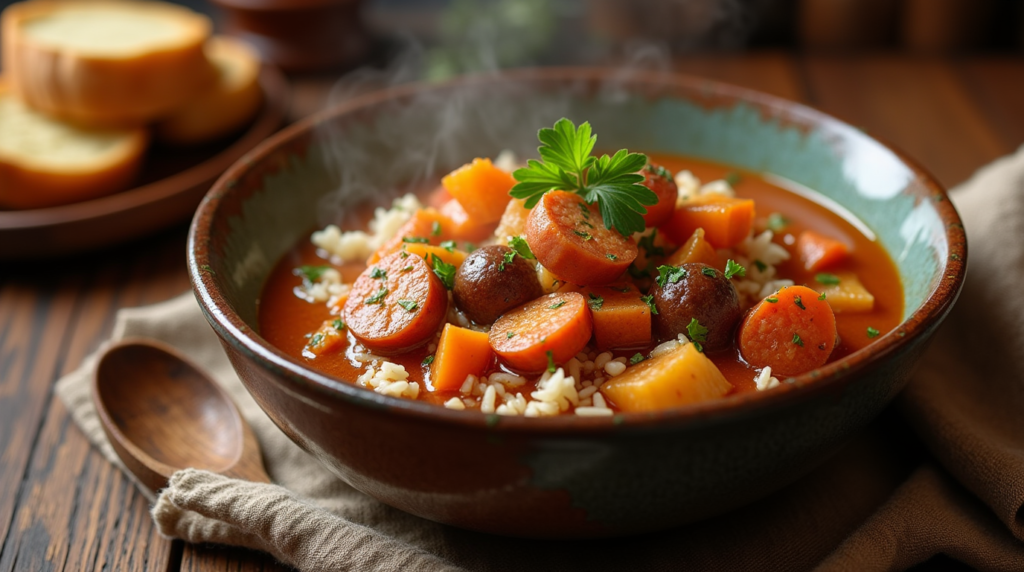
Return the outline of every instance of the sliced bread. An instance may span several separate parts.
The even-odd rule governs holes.
[[[114,0],[81,1],[65,0],[32,0],[9,6],[0,17],[4,71],[12,90],[33,107],[55,116],[86,124],[106,126],[140,125],[172,111],[212,83],[215,73],[202,52],[211,30],[209,19],[184,7],[158,2]]]
[[[257,53],[245,43],[231,38],[218,36],[211,39],[206,46],[206,55],[218,73],[216,83],[157,123],[155,133],[159,139],[177,145],[190,145],[213,140],[231,133],[249,122],[259,109],[262,102],[262,93],[259,82],[260,62]]]
[[[0,84],[0,208],[9,209],[41,208],[85,200],[125,189],[131,184],[141,164],[148,137],[144,129],[114,130],[86,129],[48,117],[27,107]]]

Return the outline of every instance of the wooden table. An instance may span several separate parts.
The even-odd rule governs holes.
[[[185,267],[186,224],[134,244],[67,259],[0,265],[0,540],[0,572],[12,570],[284,570],[264,555],[226,548],[189,546],[159,538],[148,515],[148,504],[126,478],[94,451],[51,391],[56,380],[77,367],[109,335],[116,310],[160,301],[189,290]],[[961,182],[980,166],[1024,144],[1024,57],[968,57],[953,59],[921,59],[899,55],[813,56],[773,52],[737,55],[689,57],[676,61],[677,70],[735,83],[807,103],[839,117],[906,150],[949,187]],[[296,115],[310,111],[322,103],[328,83],[305,79],[297,84]]]

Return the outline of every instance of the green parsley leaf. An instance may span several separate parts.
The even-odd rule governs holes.
[[[757,268],[759,272],[764,272],[767,268],[768,266],[763,262],[759,260],[755,259],[754,264]]]
[[[691,318],[690,322],[687,326],[687,334],[689,338],[699,353],[703,351],[702,342],[706,342],[707,340],[708,329],[700,324],[696,318]]]
[[[648,305],[651,311],[652,315],[658,315],[658,311],[654,301],[654,295],[647,295],[640,297],[643,302]]]
[[[657,269],[659,276],[655,278],[656,283],[661,287],[665,287],[666,284],[672,284],[676,283],[687,276],[687,272],[684,268],[667,265],[662,265],[657,267]]]
[[[731,259],[728,259],[726,265],[724,274],[727,279],[733,278],[734,276],[745,277],[746,273],[746,269]]]
[[[450,290],[453,288],[456,269],[454,265],[445,263],[445,262],[435,255],[431,254],[431,263],[433,271],[442,282],[446,288]]]
[[[408,272],[412,270],[414,268],[410,265],[405,267],[400,271],[404,272]]]
[[[425,367],[430,365],[434,362],[435,358],[435,354],[432,354],[427,356],[422,360],[421,365]]]
[[[377,304],[381,303],[385,296],[388,294],[389,290],[383,287],[373,295],[365,299],[364,302],[366,304]]]
[[[797,333],[793,333],[792,343],[793,343],[801,347],[804,347],[804,343],[800,337]]]
[[[584,218],[585,219],[589,220],[591,215],[588,207],[585,202],[579,202],[578,205]]]
[[[305,280],[311,283],[320,279],[326,271],[330,269],[330,266],[326,265],[313,266],[307,265],[303,265],[298,268],[297,271],[303,278]]]
[[[374,267],[371,271],[370,278],[375,279],[385,280],[387,279],[386,275],[386,271],[378,267]]]
[[[588,306],[594,311],[600,310],[603,306],[604,301],[603,297],[597,295],[591,292],[589,295]]]
[[[507,245],[523,258],[528,260],[536,258],[525,239],[521,236],[514,236],[509,238]]]
[[[415,301],[411,300],[402,299],[398,301],[398,304],[406,310],[410,312],[414,311],[418,309],[418,305]]]
[[[563,190],[575,192],[590,204],[597,203],[606,227],[627,236],[645,229],[642,215],[647,213],[645,206],[656,204],[657,196],[642,184],[644,176],[638,173],[647,163],[646,155],[620,150],[611,157],[607,155],[597,158],[590,155],[598,138],[592,134],[590,123],[585,122],[577,128],[569,119],[561,118],[552,129],[544,128],[539,131],[538,138],[542,145],[537,149],[543,161],[529,160],[526,168],[517,169],[512,175],[518,181],[509,194],[515,198],[524,199],[526,209],[535,206],[543,194],[551,190]]]
[[[556,370],[556,368],[553,356],[553,352],[549,349],[546,353],[548,362],[547,371],[550,373],[554,373]]]
[[[573,229],[573,233],[581,237],[584,241],[588,241],[593,239],[592,235],[584,231],[580,231]]]
[[[664,247],[656,246],[654,242],[657,234],[657,228],[652,230],[651,234],[642,236],[638,242],[638,248],[641,248],[645,250],[647,258],[665,255]]]
[[[400,257],[403,259],[407,258],[409,256],[408,252],[404,250],[404,246],[403,245],[403,249],[400,253]]]
[[[557,309],[563,306],[567,303],[565,300],[559,300],[559,301],[555,303],[548,307],[548,309]]]
[[[818,297],[818,300],[826,300],[826,293],[822,291]]]
[[[795,296],[794,298],[794,302],[796,306],[800,308],[802,310],[806,310],[806,308],[802,302],[801,297],[799,296]]]
[[[440,235],[442,230],[441,227],[440,223],[437,221],[433,221],[431,229],[431,234],[434,236],[438,236]]]
[[[346,325],[341,319],[334,319],[332,323],[332,325],[335,329],[340,331],[341,330],[345,329]]]
[[[323,340],[324,335],[320,333],[316,333],[318,334],[313,335],[308,345],[310,347],[314,347],[320,345]]]
[[[506,265],[512,264],[517,253],[515,250],[510,250],[503,254],[503,261],[499,265],[499,272],[504,272]]]
[[[703,268],[702,269],[702,273],[706,276],[714,278],[717,276],[716,272],[713,268],[709,267],[705,267]]]
[[[643,361],[644,361],[645,357],[643,354],[638,352],[633,356],[630,359],[630,365],[634,365]]]
[[[606,253],[605,257],[612,261],[615,261],[619,258],[615,255],[610,253]]]
[[[401,239],[405,243],[420,243],[427,244],[429,243],[429,239],[422,237],[405,236]]]
[[[840,285],[840,280],[836,275],[829,273],[818,273],[815,277],[816,282],[825,285]]]
[[[650,163],[645,166],[645,170],[650,173],[660,177],[668,181],[672,181],[673,177],[670,171],[669,171],[664,167],[660,165],[656,166]]]
[[[454,240],[442,241],[439,246],[443,248],[449,252],[453,252],[457,246],[456,242]]]
[[[868,328],[867,326],[867,336],[870,338],[874,338],[880,335],[880,331],[874,328],[869,326]]]
[[[765,299],[766,302],[771,303],[777,303],[779,299],[775,296],[770,296]]]
[[[516,335],[516,334],[517,333],[509,331],[511,332],[507,332],[506,337],[506,339],[510,339]]]
[[[790,221],[780,213],[774,212],[767,217],[767,227],[774,232],[779,232],[786,228],[789,225]]]

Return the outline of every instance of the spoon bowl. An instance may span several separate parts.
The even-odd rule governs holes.
[[[108,347],[96,362],[93,378],[93,398],[100,421],[111,444],[128,469],[152,492],[163,488],[172,474],[178,470],[191,467],[251,481],[270,482],[263,468],[259,447],[254,435],[228,394],[196,365],[170,346],[152,340],[126,339]]]

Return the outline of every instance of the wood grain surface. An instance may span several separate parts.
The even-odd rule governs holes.
[[[128,245],[67,259],[6,264],[0,270],[0,572],[17,570],[220,571],[288,570],[266,556],[246,550],[206,546],[186,546],[159,537],[149,517],[147,501],[133,489],[130,482],[91,448],[51,390],[57,378],[75,369],[109,335],[117,309],[161,301],[188,290],[184,253],[186,229],[184,224],[168,232]],[[1021,146],[1024,135],[1024,58],[963,57],[954,59],[908,57],[882,53],[865,56],[812,56],[779,52],[681,58],[674,63],[678,71],[731,82],[804,102],[833,114],[901,148],[950,187],[964,180],[977,168]],[[327,91],[324,80],[296,82],[296,101],[319,102]],[[299,107],[296,116],[315,111]]]

